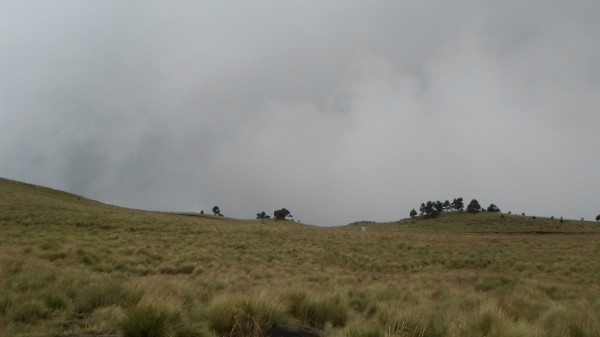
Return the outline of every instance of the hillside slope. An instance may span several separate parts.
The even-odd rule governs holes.
[[[445,214],[435,219],[409,219],[393,223],[367,225],[364,233],[359,226],[320,228],[287,221],[259,220],[240,220],[218,217],[141,211],[111,206],[59,191],[0,179],[0,336],[138,336],[149,330],[156,336],[444,336],[455,335],[478,336],[600,336],[600,285],[600,236],[597,224],[494,214]]]

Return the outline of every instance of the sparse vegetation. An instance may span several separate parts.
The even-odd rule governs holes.
[[[0,179],[0,336],[189,336],[206,337],[288,335],[333,337],[352,336],[528,336],[539,337],[574,336],[600,336],[600,286],[600,259],[596,258],[600,244],[600,225],[574,220],[560,222],[541,217],[534,218],[488,212],[465,214],[444,211],[435,218],[417,217],[386,224],[370,223],[367,233],[354,226],[319,228],[287,221],[274,226],[271,222],[139,211],[110,206],[57,191]]]
[[[283,209],[275,210],[274,212],[274,216],[275,220],[284,220],[288,217],[292,217],[290,211],[285,208],[281,208]]]
[[[259,213],[257,213],[256,218],[257,219],[268,219],[272,218],[263,211]]]

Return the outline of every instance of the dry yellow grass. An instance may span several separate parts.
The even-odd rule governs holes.
[[[150,326],[160,336],[259,335],[281,330],[336,336],[600,336],[600,284],[600,226],[592,222],[564,221],[487,213],[474,214],[445,214],[435,219],[410,219],[395,223],[369,225],[365,233],[357,226],[319,228],[286,221],[233,219],[192,214],[185,215],[140,211],[110,206],[54,190],[0,179],[0,336],[68,336],[114,334],[132,335],[131,331],[143,331],[146,322],[139,318],[147,312],[160,318],[162,326]]]

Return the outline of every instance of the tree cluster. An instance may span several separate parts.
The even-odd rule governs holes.
[[[263,211],[259,213],[257,213],[256,218],[257,219],[268,219],[272,218]]]
[[[457,211],[462,212],[464,208],[463,199],[459,197],[454,199],[451,203],[448,199],[442,203],[441,201],[427,201],[426,203],[422,203],[420,207],[420,215],[428,217],[434,217],[440,214],[445,211]],[[418,213],[413,209],[409,215],[414,218]]]
[[[443,202],[439,201],[427,201],[426,203],[422,203],[420,207],[420,215],[427,217],[435,217],[443,212],[463,212],[464,208],[463,197],[458,197],[460,198],[456,198],[451,202],[447,200]],[[482,208],[479,203],[476,199],[472,199],[466,209],[467,213],[477,213],[481,211],[485,211],[486,209]],[[489,212],[500,212],[500,209],[496,205],[492,203],[486,210]],[[416,210],[412,209],[410,213],[411,218],[414,218],[417,214]]]

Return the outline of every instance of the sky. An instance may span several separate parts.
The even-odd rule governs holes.
[[[343,225],[356,221],[393,221],[408,217],[410,210],[429,200],[476,199],[484,206],[494,203],[504,212],[593,220],[600,211],[600,4],[594,0],[417,1],[413,0],[249,1],[64,1],[1,0],[0,5],[0,176],[55,188],[111,204],[150,210],[197,212],[219,206],[225,216],[248,219],[261,211],[269,213],[284,207],[303,223],[325,226]]]

